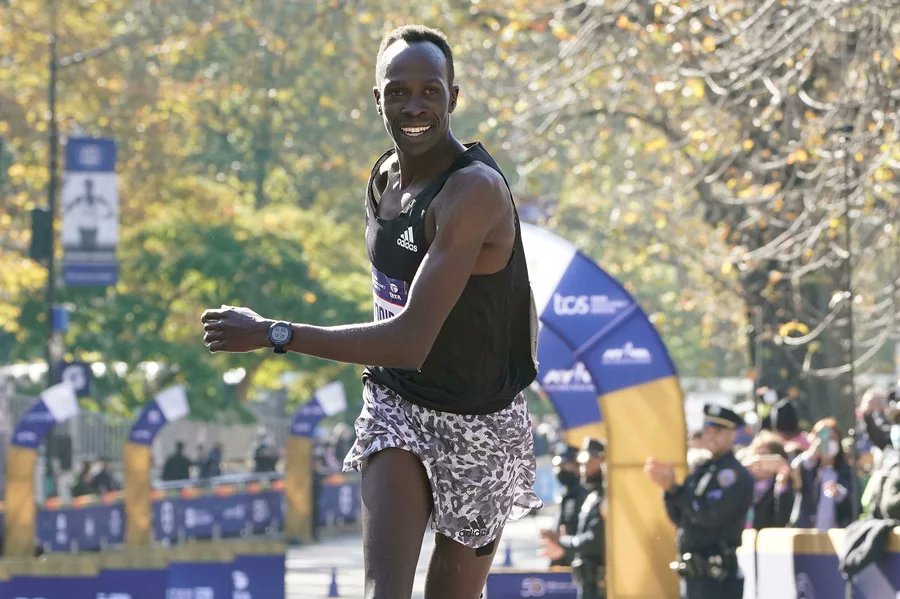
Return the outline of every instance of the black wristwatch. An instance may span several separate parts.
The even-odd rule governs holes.
[[[293,334],[293,330],[291,324],[283,321],[275,321],[270,327],[268,331],[268,339],[274,348],[274,353],[279,354],[283,354],[287,353],[285,346],[292,340]]]

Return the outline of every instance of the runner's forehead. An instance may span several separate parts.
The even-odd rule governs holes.
[[[433,80],[437,82],[446,81],[448,70],[446,58],[441,51],[435,44],[428,42],[415,42],[411,44],[403,40],[399,40],[388,47],[382,57],[384,72],[382,84],[386,85],[390,82],[421,81],[428,81]]]

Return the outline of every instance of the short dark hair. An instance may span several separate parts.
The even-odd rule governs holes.
[[[398,41],[402,40],[408,43],[426,42],[431,43],[438,47],[446,59],[447,68],[448,84],[452,86],[455,75],[452,51],[445,35],[439,30],[422,25],[406,25],[397,28],[385,35],[380,44],[376,62],[376,84],[382,80],[384,73],[384,66],[382,62],[383,55],[389,46]]]

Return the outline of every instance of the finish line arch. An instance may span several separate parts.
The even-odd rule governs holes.
[[[666,515],[660,490],[647,479],[642,470],[648,455],[674,464],[679,478],[683,478],[686,470],[686,429],[683,400],[675,368],[659,335],[637,302],[618,282],[567,241],[539,227],[522,223],[523,242],[541,327],[538,343],[539,372],[536,380],[558,411],[568,443],[579,446],[585,436],[596,436],[606,440],[608,513],[606,522],[607,596],[611,599],[678,598],[678,577],[667,568],[675,553],[674,527]]]

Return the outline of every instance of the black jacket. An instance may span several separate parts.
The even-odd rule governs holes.
[[[677,539],[680,553],[692,552],[701,555],[715,555],[727,548],[739,547],[748,510],[752,502],[753,480],[751,475],[730,452],[718,458],[699,465],[686,479],[682,485],[677,485],[665,494],[665,506],[670,519],[678,526]]]
[[[775,528],[786,527],[790,518],[795,496],[793,489],[789,487],[784,492],[776,494],[774,477],[771,478],[769,488],[751,506],[753,516],[751,522],[752,528],[759,530],[765,528]]]
[[[560,509],[557,530],[564,525],[568,535],[578,532],[579,518],[581,508],[588,493],[580,484],[577,484],[566,488],[566,492],[561,499],[560,504]],[[573,555],[568,549],[566,555],[559,559],[551,561],[550,566],[571,566]]]
[[[605,529],[603,519],[600,513],[600,508],[603,498],[602,491],[593,490],[584,498],[578,518],[578,524],[574,534],[570,534],[560,537],[559,543],[566,551],[567,557],[571,557],[573,566],[580,562],[591,562],[596,566],[603,566],[605,559],[605,542],[604,535]]]

